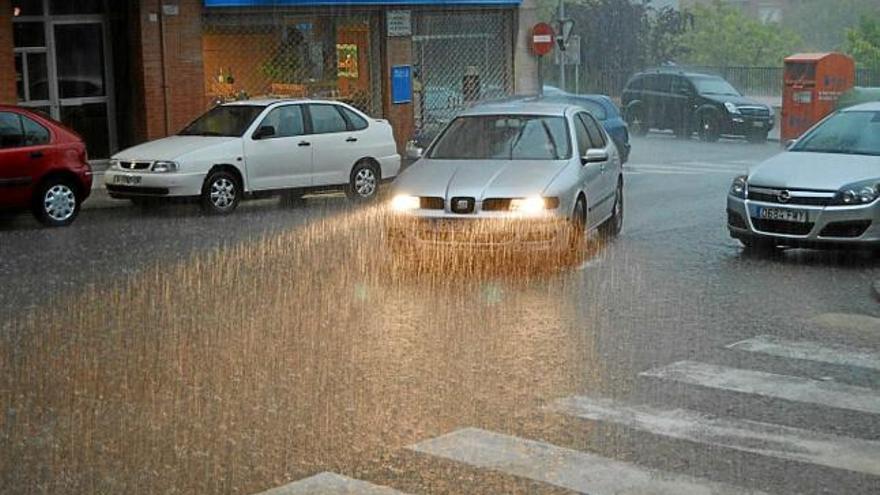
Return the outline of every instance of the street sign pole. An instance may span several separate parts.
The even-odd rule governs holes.
[[[539,23],[532,27],[531,40],[531,47],[532,53],[538,57],[538,72],[539,86],[538,95],[543,97],[543,60],[544,56],[552,51],[554,43],[554,32],[552,26],[546,23]]]
[[[565,62],[564,57],[560,57],[559,78],[560,89],[564,91],[566,90],[565,77]],[[558,8],[559,24],[561,27],[565,21],[564,0],[559,0]],[[558,35],[562,35],[561,31]],[[564,48],[563,44],[560,48]]]

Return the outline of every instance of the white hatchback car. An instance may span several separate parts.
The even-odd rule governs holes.
[[[587,230],[599,228],[607,236],[614,236],[621,230],[623,219],[623,177],[620,155],[613,142],[596,119],[583,108],[569,104],[514,101],[476,106],[457,117],[444,129],[420,160],[405,170],[395,182],[388,236],[393,248],[433,247],[456,245],[483,247],[508,246],[528,252],[566,251],[578,245]]]
[[[284,194],[294,198],[315,190],[344,189],[350,198],[358,200],[371,199],[376,195],[380,182],[395,177],[401,165],[390,123],[384,120],[372,119],[348,105],[336,102],[304,100],[251,100],[220,105],[211,109],[176,135],[132,147],[113,156],[104,180],[110,197],[130,199],[136,203],[156,198],[187,197],[200,198],[203,208],[210,213],[224,214],[233,211],[241,199]]]

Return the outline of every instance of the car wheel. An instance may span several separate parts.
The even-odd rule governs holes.
[[[377,168],[373,163],[366,161],[361,161],[356,164],[350,175],[350,181],[345,193],[351,200],[360,201],[366,201],[374,199],[378,193],[379,179],[379,173]]]
[[[228,214],[235,210],[240,200],[241,194],[241,189],[238,179],[232,173],[225,171],[216,171],[209,175],[204,184],[201,197],[201,205],[204,212],[211,214]]]
[[[577,200],[570,219],[571,223],[571,230],[569,240],[569,249],[576,250],[580,248],[585,236],[587,221],[587,208],[585,199],[581,196]]]
[[[753,132],[747,135],[748,142],[756,144],[761,144],[766,142],[768,137],[768,131],[764,130],[760,130],[762,131]]]
[[[647,135],[649,129],[645,121],[644,111],[639,106],[629,109],[626,115],[626,121],[629,128],[629,131],[632,135],[640,137]]]
[[[81,206],[77,187],[70,181],[66,179],[50,179],[38,188],[34,197],[32,208],[36,219],[44,225],[51,227],[61,227],[69,225],[74,221],[78,214]]]
[[[614,203],[612,216],[600,227],[600,232],[604,238],[612,238],[617,236],[622,231],[624,218],[624,206],[623,183],[619,179],[615,195],[615,203]]]
[[[718,117],[709,113],[705,113],[699,118],[700,126],[699,132],[700,136],[700,139],[706,142],[717,142],[720,138],[720,122]]]

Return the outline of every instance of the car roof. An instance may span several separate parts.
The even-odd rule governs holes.
[[[479,104],[464,111],[461,115],[465,116],[474,115],[519,114],[547,115],[548,116],[563,116],[571,109],[577,106],[565,103],[557,103],[536,101],[520,100],[514,100]]]
[[[652,70],[648,70],[637,73],[634,77],[642,77],[648,75],[677,75],[689,78],[711,78],[724,79],[721,75],[710,73],[690,71],[682,69],[656,69]]]
[[[273,105],[283,103],[319,103],[342,104],[344,103],[334,100],[328,100],[308,98],[254,98],[256,99],[239,100],[223,103],[224,106],[263,106],[267,107]]]
[[[842,111],[846,112],[853,111],[880,111],[880,102],[866,102],[843,109]]]

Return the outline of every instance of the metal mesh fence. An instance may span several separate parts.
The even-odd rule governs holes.
[[[434,133],[462,109],[476,102],[506,97],[512,93],[512,16],[510,12],[473,11],[450,13],[424,13],[417,16],[413,38],[415,123],[418,131],[429,134]]]
[[[376,16],[318,15],[309,16],[268,14],[226,13],[206,16],[203,33],[203,52],[206,95],[214,102],[261,97],[311,97],[344,101],[373,116],[381,116],[381,66],[377,64],[380,32]]]

